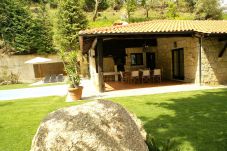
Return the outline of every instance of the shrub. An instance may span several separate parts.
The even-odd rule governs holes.
[[[13,71],[9,71],[7,67],[4,67],[2,70],[2,74],[0,78],[0,85],[16,84],[20,83],[19,82],[19,74],[17,73],[18,74],[11,72]]]
[[[173,150],[173,149],[175,145],[175,143],[170,139],[169,139],[165,142],[161,145],[163,146],[158,146],[158,145],[154,137],[152,137],[149,133],[147,137],[146,144],[148,145],[149,151],[169,151]]]

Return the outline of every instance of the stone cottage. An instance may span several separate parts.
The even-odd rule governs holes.
[[[177,80],[204,85],[212,85],[227,84],[227,54],[226,50],[227,44],[227,21],[219,21],[175,20],[155,20],[152,21],[107,27],[91,29],[88,29],[80,32],[80,44],[83,54],[87,54],[89,61],[89,70],[91,78],[97,88],[100,92],[104,92],[104,83],[103,76],[108,74],[118,76],[118,71],[135,70],[146,68],[152,69],[157,68],[162,69],[163,78],[167,80]]]

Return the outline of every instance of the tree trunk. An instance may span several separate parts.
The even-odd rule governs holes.
[[[95,0],[95,8],[94,12],[93,21],[96,21],[98,11],[99,1],[100,0]]]
[[[149,18],[149,9],[146,9],[146,18]]]
[[[128,19],[129,23],[130,21],[130,16],[131,18],[130,14],[130,11],[127,11]]]

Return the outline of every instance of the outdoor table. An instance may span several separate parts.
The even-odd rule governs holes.
[[[106,76],[111,75],[115,76],[115,80],[116,82],[119,81],[118,76],[119,74],[120,76],[120,72],[104,72],[103,75]]]

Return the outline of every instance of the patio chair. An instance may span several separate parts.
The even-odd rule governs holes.
[[[58,76],[57,74],[57,82],[63,82],[64,80],[63,74],[59,74]]]
[[[135,83],[140,81],[139,76],[139,71],[132,71],[131,73],[130,82],[131,82]]]
[[[124,72],[120,71],[121,82],[129,82],[129,78],[131,76],[127,73],[129,72]]]
[[[150,74],[150,70],[142,70],[142,83],[146,82],[150,82],[151,77]]]
[[[49,83],[50,81],[50,75],[46,75],[48,76],[45,76],[43,82],[45,83]]]
[[[53,83],[57,82],[57,77],[54,73],[54,75],[51,75],[50,80],[51,83]]]
[[[153,73],[152,78],[154,83],[155,79],[159,79],[157,80],[161,83],[162,78],[161,77],[161,69],[155,69],[154,68]]]
[[[120,71],[121,82],[122,82],[126,81],[125,76],[124,76],[122,71]]]

